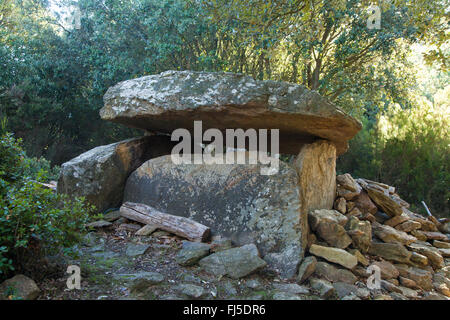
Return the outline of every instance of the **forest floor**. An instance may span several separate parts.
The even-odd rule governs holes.
[[[67,289],[67,280],[70,275],[66,274],[56,279],[46,279],[38,283],[41,293],[38,299],[45,300],[72,300],[76,299],[93,300],[178,299],[247,299],[251,300],[282,299],[302,300],[321,299],[316,295],[311,293],[305,294],[301,292],[307,286],[299,286],[293,282],[289,284],[263,271],[253,274],[242,279],[236,280],[225,277],[221,278],[204,272],[199,266],[183,267],[176,262],[175,257],[182,244],[182,238],[157,230],[152,236],[135,236],[132,232],[115,227],[89,233],[79,245],[75,246],[76,257],[67,260],[61,263],[62,268],[72,265],[80,266],[81,273],[81,289]],[[152,272],[156,282],[144,290],[134,290],[130,280],[144,272]],[[140,247],[149,246],[141,255],[132,252]]]

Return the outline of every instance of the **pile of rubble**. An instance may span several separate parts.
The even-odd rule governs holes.
[[[311,286],[316,289],[324,296],[333,296],[337,294],[340,298],[351,299],[447,299],[450,295],[450,225],[442,223],[432,216],[426,218],[409,210],[409,204],[396,195],[395,188],[384,184],[364,179],[353,179],[350,174],[337,175],[337,197],[334,204],[334,210],[314,210],[309,213],[308,218],[310,230],[307,248],[308,254],[299,269],[298,282],[303,283],[308,279]],[[377,280],[377,272],[380,276]]]

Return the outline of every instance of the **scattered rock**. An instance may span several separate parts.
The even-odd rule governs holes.
[[[405,222],[404,222],[396,226],[395,225],[395,229],[408,233],[414,230],[420,229],[421,228],[421,224],[420,223],[415,221],[410,220]]]
[[[332,284],[339,298],[341,299],[347,296],[352,295],[356,296],[356,293],[358,289],[359,288],[354,285],[343,282],[337,282]]]
[[[11,297],[25,300],[33,300],[37,298],[40,294],[40,290],[34,281],[28,277],[24,275],[19,274],[6,280],[0,284],[0,300],[7,300]]]
[[[372,184],[368,184],[368,185],[364,187],[372,201],[384,212],[389,215],[393,217],[402,214],[403,212],[402,206],[396,198],[390,194],[387,190],[380,187]]]
[[[317,260],[314,256],[310,256],[305,258],[304,259],[299,268],[299,270],[297,278],[297,282],[301,284],[302,283],[307,279],[314,273],[317,264]]]
[[[438,269],[445,267],[444,260],[439,250],[429,245],[427,245],[420,243],[413,243],[408,246],[409,249],[422,255],[427,257],[429,263],[433,268]]]
[[[391,279],[396,278],[399,276],[399,272],[394,265],[387,261],[376,261],[371,264],[377,266],[380,268],[381,274],[382,279]]]
[[[381,287],[386,290],[390,292],[394,292],[402,294],[402,290],[400,290],[398,286],[390,282],[385,280],[381,280]]]
[[[334,293],[336,292],[332,284],[326,280],[314,278],[309,278],[309,282],[313,290],[317,291],[322,298],[329,298],[336,294]]]
[[[313,210],[308,213],[308,219],[309,225],[314,232],[321,223],[335,223],[340,225],[345,226],[348,220],[346,216],[335,210],[317,209],[319,210]]]
[[[350,174],[346,173],[341,175],[336,176],[337,187],[338,195],[343,197],[347,200],[351,200],[360,194],[360,193],[362,189],[360,185],[352,178]]]
[[[335,209],[341,213],[344,214],[346,213],[346,202],[345,198],[341,197],[339,197],[335,200],[333,208]]]
[[[360,264],[366,267],[369,265],[369,261],[368,260],[359,250],[355,249],[349,249],[348,251],[355,256]]]
[[[353,268],[358,264],[357,258],[353,255],[349,253],[344,250],[337,248],[326,247],[313,244],[310,248],[310,253],[323,258],[331,262],[339,264],[349,269]]]
[[[391,227],[395,227],[398,225],[404,223],[402,222],[408,221],[409,217],[405,214],[400,214],[402,215],[395,216],[385,221],[384,224]]]
[[[251,244],[214,253],[200,260],[199,265],[206,271],[217,276],[227,275],[234,279],[242,278],[266,266],[266,262],[259,257],[255,252],[257,249],[255,245]]]
[[[375,222],[372,226],[374,234],[383,241],[387,243],[400,243],[406,245],[410,244],[418,240],[415,237],[411,236],[404,232],[396,229],[389,226],[380,224]]]
[[[402,277],[413,280],[419,287],[427,291],[431,291],[433,287],[432,282],[432,273],[429,271],[424,270],[416,267],[409,266],[402,264],[397,264],[396,267]]]
[[[150,245],[143,244],[139,244],[129,243],[127,246],[126,251],[126,255],[132,257],[138,256],[144,254],[150,246]]]
[[[326,279],[332,282],[343,282],[353,284],[358,280],[356,276],[350,271],[345,269],[341,269],[334,266],[325,262],[317,262],[316,268],[314,274],[318,277]]]
[[[415,281],[412,280],[401,276],[400,275],[399,280],[400,284],[405,287],[413,289],[419,289],[419,288]]]
[[[293,294],[309,294],[309,292],[308,288],[299,285],[294,283],[276,283],[276,281],[273,285],[274,288],[278,290],[283,292],[287,292]]]
[[[449,241],[450,239],[444,234],[439,232],[427,231],[422,231],[422,233],[426,236],[428,240],[432,240]]]
[[[371,244],[372,234],[372,227],[370,221],[361,221],[355,217],[350,217],[346,226],[346,230],[347,230],[352,239],[353,245],[356,248],[360,249],[364,253],[368,252]]]
[[[298,295],[293,293],[281,291],[282,292],[275,292],[272,297],[273,300],[302,300]]]
[[[177,263],[183,266],[190,266],[195,264],[201,259],[209,254],[210,250],[210,246],[206,244],[202,243],[185,241],[183,243],[183,247],[176,256]]]
[[[403,263],[409,263],[411,256],[411,252],[406,249],[402,244],[398,243],[383,243],[373,242],[369,250],[369,254],[381,257],[381,258],[392,261]]]
[[[174,290],[183,295],[188,296],[186,297],[197,299],[201,297],[205,294],[204,288],[203,287],[192,284],[180,284],[176,286],[175,285]]]
[[[428,258],[425,256],[416,252],[412,252],[410,260],[415,263],[421,266],[427,266],[428,264]]]
[[[378,210],[376,206],[372,201],[366,192],[363,190],[353,201],[355,202],[355,206],[363,213],[367,214],[367,213],[371,214],[375,214]]]
[[[333,222],[322,221],[316,228],[316,234],[326,241],[330,246],[343,249],[347,248],[352,242],[352,240],[346,232],[343,226]]]
[[[450,249],[450,243],[437,240],[434,240],[433,242],[433,246],[439,248],[446,249]]]
[[[233,247],[232,242],[230,239],[214,239],[211,243],[210,248],[211,252],[217,252],[225,250],[230,249]]]

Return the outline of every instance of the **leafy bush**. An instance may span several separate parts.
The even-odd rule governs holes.
[[[46,162],[38,171],[30,169],[30,163],[34,165],[33,160],[27,159],[18,141],[10,134],[5,134],[0,137],[0,277],[15,268],[24,269],[22,257],[31,251],[33,257],[38,258],[45,254],[51,254],[63,247],[72,246],[79,238],[79,234],[84,231],[84,227],[93,208],[85,204],[82,198],[71,200],[66,196],[57,194],[50,190],[43,187],[36,181],[42,180],[48,173],[45,169]]]
[[[400,195],[412,205],[414,209],[424,213],[421,204],[423,199],[432,210],[432,213],[442,217],[449,217],[450,179],[450,143],[448,110],[433,108],[424,102],[413,110],[395,109],[379,119],[377,124],[370,124],[367,120],[363,121],[364,128],[350,143],[350,148],[348,152],[338,159],[338,173],[348,172],[357,177],[362,177],[383,182],[396,187]]]

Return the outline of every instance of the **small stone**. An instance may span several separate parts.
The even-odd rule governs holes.
[[[192,245],[188,245],[187,242],[183,242],[183,248],[177,253],[176,258],[176,262],[182,266],[190,266],[195,264],[201,259],[208,255],[210,251],[209,245],[201,243],[192,242]]]
[[[335,290],[332,284],[326,280],[314,278],[310,278],[309,281],[311,288],[320,293],[318,294],[323,298],[329,298],[335,294]]]
[[[156,272],[142,272],[134,274],[128,275],[123,275],[123,278],[127,278],[132,281],[130,288],[130,292],[133,294],[139,294],[145,292],[149,287],[160,283],[164,281],[164,276]]]
[[[366,192],[364,190],[352,201],[354,201],[356,206],[362,213],[367,214],[374,214],[378,211],[376,206],[372,201]]]
[[[337,190],[338,196],[342,196],[343,197],[347,200],[351,200],[357,196],[359,195],[362,190],[361,186],[352,178],[350,174],[347,173],[342,175],[338,175],[336,178],[337,186]]]
[[[331,262],[339,264],[349,269],[353,268],[358,264],[357,258],[353,255],[349,253],[344,250],[337,248],[333,248],[316,245],[315,244],[310,247],[310,253],[323,258]]]
[[[334,205],[334,209],[338,211],[343,214],[347,213],[346,212],[346,202],[345,198],[341,197],[339,197],[335,200]]]
[[[396,216],[389,219],[384,222],[384,224],[389,226],[391,227],[395,227],[400,224],[406,221],[408,221],[409,217],[405,214],[401,214],[403,215]]]
[[[414,230],[420,229],[421,228],[421,224],[420,223],[415,221],[410,220],[405,222],[404,222],[396,226],[395,229],[408,233]]]
[[[396,278],[399,276],[399,272],[393,264],[387,261],[376,261],[371,264],[379,267],[381,272],[381,278],[384,279],[391,279]]]
[[[351,237],[354,247],[359,249],[365,253],[368,251],[372,241],[372,227],[370,221],[361,221],[355,217],[350,217],[345,227]]]
[[[87,227],[94,228],[101,228],[108,227],[112,225],[112,223],[104,220],[100,220],[96,221],[86,224]]]
[[[450,299],[441,294],[433,292],[429,292],[424,295],[423,300],[450,300]]]
[[[227,275],[234,279],[242,278],[266,266],[268,264],[258,256],[258,251],[254,243],[240,247],[221,251],[210,255],[200,260],[199,265],[206,271],[217,276]]]
[[[319,225],[320,223],[325,222],[332,223],[336,223],[342,226],[345,226],[348,220],[346,216],[335,210],[331,210],[321,209],[320,210],[316,210],[310,211],[308,215],[308,219],[309,225],[313,231],[315,231]]]
[[[126,251],[126,255],[132,257],[143,255],[147,250],[150,246],[150,245],[143,244],[139,244],[129,243],[127,246]]]
[[[233,247],[232,242],[230,239],[216,239],[212,241],[210,247],[211,252],[217,252],[225,250],[230,249]]]
[[[311,256],[304,258],[304,259],[299,268],[299,270],[297,278],[297,282],[301,284],[313,274],[316,268],[317,263],[317,259],[312,256]]]
[[[335,282],[337,283],[333,283],[333,286],[336,292],[336,293],[340,299],[344,298],[345,296],[352,295],[352,294],[356,296],[356,293],[358,289],[355,285],[350,284],[343,282]]]
[[[368,289],[364,288],[358,288],[355,294],[362,299],[366,299],[370,298],[370,291]]]
[[[422,255],[427,257],[429,263],[432,267],[436,269],[440,269],[444,267],[445,266],[443,257],[439,250],[433,247],[427,243],[413,243],[408,246],[409,249]]]
[[[174,289],[179,293],[191,298],[197,299],[201,297],[205,294],[204,288],[196,285],[190,284],[178,284]]]
[[[389,243],[373,242],[369,250],[369,254],[381,257],[381,258],[392,261],[403,263],[410,263],[411,252],[406,249],[402,244],[398,243]]]
[[[250,279],[245,282],[247,283],[245,283],[248,288],[254,289],[258,289],[262,288],[262,286],[261,282],[256,279]]]
[[[381,287],[386,290],[390,292],[396,292],[401,294],[402,292],[403,291],[399,289],[398,286],[390,282],[385,280],[381,280]]]
[[[28,277],[24,275],[19,274],[6,280],[0,284],[0,300],[7,300],[11,297],[26,300],[33,300],[37,298],[40,294],[40,290],[34,281]]]
[[[326,279],[332,282],[343,282],[353,284],[358,280],[356,276],[351,272],[349,270],[343,269],[338,268],[328,263],[320,261],[321,262],[317,262],[316,269],[314,273],[318,277]]]
[[[158,238],[169,236],[170,236],[170,233],[166,231],[162,230],[156,230],[158,231],[154,231],[152,234],[153,237]]]
[[[283,292],[275,292],[272,297],[273,300],[302,300],[298,295],[291,293],[281,291]]]
[[[387,243],[400,243],[406,245],[410,244],[418,240],[414,237],[402,231],[396,229],[389,226],[380,224],[375,222],[372,226],[374,234],[380,239]]]
[[[422,231],[422,233],[426,236],[428,240],[436,240],[445,241],[449,241],[449,239],[445,234],[438,232],[426,231]]]
[[[348,212],[346,216],[349,217],[354,216],[360,218],[358,217],[362,217],[362,213],[360,209],[357,207],[354,208]]]
[[[450,243],[437,240],[434,240],[433,242],[433,246],[437,248],[448,249],[450,249]]]
[[[403,295],[399,293],[395,292],[391,292],[390,295],[393,299],[394,300],[399,300],[404,301],[409,299],[407,298]]]
[[[316,232],[319,237],[326,241],[330,246],[338,248],[344,249],[349,246],[352,242],[352,240],[347,233],[344,227],[334,222],[323,221],[319,223],[316,229]]]
[[[429,271],[418,268],[402,264],[397,264],[396,267],[402,277],[413,280],[419,287],[427,291],[431,291],[433,287],[432,278],[433,280],[432,273]]]
[[[401,294],[406,297],[412,299],[418,298],[418,292],[412,289],[405,287],[401,286],[397,287],[401,290]]]
[[[355,249],[349,249],[348,251],[355,256],[360,264],[366,267],[369,265],[369,261],[359,250]]]
[[[375,295],[374,300],[393,300],[393,299],[390,295],[380,294],[376,296]]]
[[[411,235],[415,237],[419,240],[422,241],[426,241],[427,239],[427,238],[423,232],[419,230],[413,230],[412,232],[411,230]]]
[[[443,256],[441,257],[450,257],[450,248],[440,248],[438,249],[439,253]]]
[[[413,289],[417,289],[419,288],[417,284],[413,280],[400,276],[399,279],[400,284],[405,287],[407,287]]]
[[[142,236],[148,236],[152,234],[157,228],[157,227],[153,225],[148,224],[144,226],[143,227],[136,231],[135,235]]]
[[[309,292],[308,288],[299,285],[294,283],[273,283],[273,287],[278,290],[281,291],[290,293],[295,294],[309,294]]]
[[[341,300],[362,300],[354,294],[349,294],[351,295],[348,295],[342,298]]]
[[[427,257],[416,252],[412,252],[412,254],[410,260],[415,263],[422,266],[427,266],[428,264],[428,259]]]

